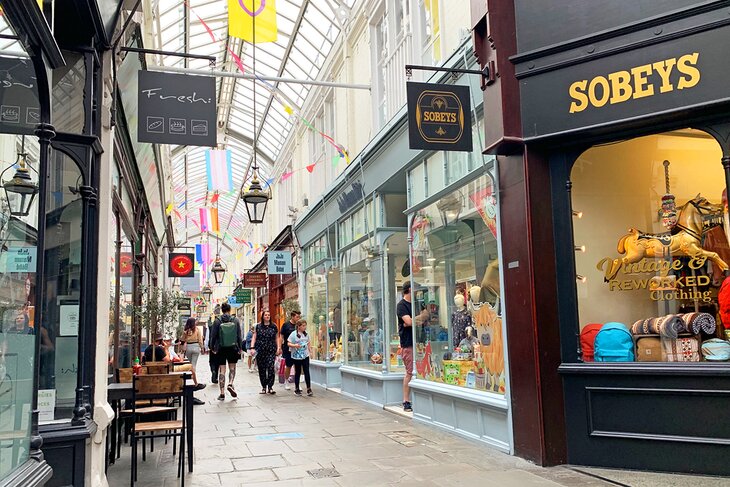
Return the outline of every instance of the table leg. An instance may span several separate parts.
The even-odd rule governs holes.
[[[109,464],[113,464],[115,463],[117,448],[118,424],[118,401],[114,400],[111,404],[114,414],[111,424],[111,436],[110,440],[111,446],[109,453]]]
[[[194,426],[193,397],[193,387],[186,387],[185,413],[186,417],[187,454],[188,468],[189,472],[193,473],[193,430]]]

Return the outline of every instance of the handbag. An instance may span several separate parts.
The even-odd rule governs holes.
[[[280,360],[279,371],[278,370],[279,383],[282,384],[285,382],[285,360],[281,359],[278,360]]]
[[[661,339],[657,336],[638,336],[636,339],[636,360],[640,362],[662,362],[662,346]]]

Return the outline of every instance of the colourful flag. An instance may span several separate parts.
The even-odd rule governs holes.
[[[209,191],[217,190],[230,191],[233,185],[232,171],[231,152],[228,150],[206,150],[206,169]]]
[[[277,40],[277,30],[275,0],[228,0],[228,5],[229,35],[253,43],[273,42]]]
[[[219,233],[219,229],[218,208],[199,208],[200,222],[200,226],[201,232]]]

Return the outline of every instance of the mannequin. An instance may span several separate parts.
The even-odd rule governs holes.
[[[475,286],[471,287],[469,291],[470,299],[472,305],[476,305],[480,303],[480,298],[481,290],[480,286]]]
[[[457,294],[454,299],[455,308],[451,315],[452,337],[454,347],[458,346],[461,341],[466,337],[466,328],[472,326],[472,320],[471,315],[467,309],[465,303],[465,299],[463,295]]]

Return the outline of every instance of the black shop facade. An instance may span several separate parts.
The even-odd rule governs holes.
[[[574,464],[720,475],[730,474],[727,451],[730,440],[730,312],[730,280],[726,281],[730,260],[727,188],[730,183],[730,85],[726,46],[730,45],[730,19],[723,1],[687,8],[686,2],[664,1],[641,12],[627,1],[606,10],[586,2],[562,1],[539,13],[531,2],[515,1],[516,55],[511,57],[519,87],[522,138],[527,181],[543,199],[527,202],[532,218],[528,225],[543,228],[542,253],[547,259],[532,259],[531,270],[546,279],[533,281],[539,311],[535,325],[559,336],[540,345],[561,359],[557,370],[563,389],[547,393],[564,404],[565,462]],[[537,24],[549,24],[552,17],[567,29],[537,29]]]

